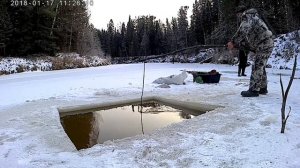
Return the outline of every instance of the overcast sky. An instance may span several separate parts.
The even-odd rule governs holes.
[[[147,15],[151,14],[155,16],[165,22],[166,17],[167,18],[171,19],[172,17],[176,17],[180,7],[183,6],[189,6],[189,10],[188,17],[190,17],[193,4],[195,0],[94,0],[94,5],[89,7],[91,14],[91,22],[97,29],[107,28],[107,25],[110,19],[113,19],[115,26],[119,26],[121,22],[127,23],[129,14],[133,20],[136,16]]]

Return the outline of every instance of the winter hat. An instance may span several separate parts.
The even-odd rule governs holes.
[[[247,7],[243,5],[241,5],[236,8],[236,13],[241,13],[245,11],[246,9],[247,11]]]

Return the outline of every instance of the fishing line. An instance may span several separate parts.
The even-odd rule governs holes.
[[[140,107],[141,120],[142,132],[144,135],[143,121],[143,115],[142,117],[143,113],[143,110],[142,112],[143,108],[143,98],[144,90],[145,76],[145,66],[146,62],[144,62],[143,78],[143,80],[142,92],[141,97],[141,109]]]

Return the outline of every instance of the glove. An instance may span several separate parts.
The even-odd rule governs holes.
[[[234,48],[234,45],[231,41],[227,43],[227,47],[230,51],[231,50]]]

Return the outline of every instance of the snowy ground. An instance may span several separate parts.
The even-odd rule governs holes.
[[[146,64],[145,96],[158,96],[185,101],[206,103],[225,106],[189,120],[160,129],[148,135],[141,135],[98,145],[78,152],[65,133],[60,123],[57,107],[100,102],[108,102],[139,97],[141,93],[143,64],[124,64],[90,68],[43,72],[29,72],[4,76],[0,76],[0,167],[56,167],[60,168],[71,167],[162,167],[215,167],[248,168],[258,167],[269,168],[300,168],[300,91],[300,75],[298,70],[289,95],[287,105],[292,107],[291,115],[288,121],[285,135],[280,133],[281,122],[280,118],[281,98],[279,79],[279,73],[283,73],[283,80],[286,88],[291,70],[283,70],[267,69],[269,82],[269,94],[253,98],[244,98],[240,96],[240,91],[248,89],[249,77],[237,77],[237,66],[206,64]],[[192,70],[209,71],[214,68],[223,74],[219,84],[199,84],[193,83],[191,74],[186,80],[186,85],[172,85],[169,89],[158,88],[151,82],[160,77],[181,73],[181,69]],[[250,68],[246,68],[247,74],[250,74]]]

